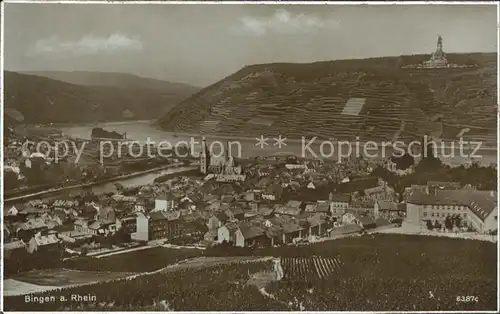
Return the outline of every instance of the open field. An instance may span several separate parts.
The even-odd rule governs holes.
[[[77,303],[25,303],[22,297],[6,297],[5,308],[9,310],[106,310],[112,306],[114,310],[187,311],[290,310],[454,310],[494,310],[496,306],[496,246],[492,243],[444,238],[397,235],[377,235],[357,238],[336,240],[300,247],[286,247],[273,249],[274,255],[288,258],[292,261],[302,261],[301,256],[321,256],[334,261],[339,257],[344,264],[339,267],[332,267],[336,270],[325,280],[318,276],[312,276],[306,281],[283,280],[279,281],[267,280],[266,295],[254,284],[247,284],[254,274],[271,274],[273,261],[258,258],[267,254],[267,250],[247,251],[252,257],[242,255],[238,258],[227,256],[197,258],[147,274],[130,276],[128,279],[77,287],[51,292],[50,295],[92,294],[97,297],[97,302]],[[302,269],[291,268],[292,275],[312,273],[306,267],[316,265],[300,262]],[[476,296],[477,302],[457,302],[457,296]],[[213,255],[216,251],[207,250],[204,254]]]
[[[203,255],[200,250],[192,249],[179,249],[159,247],[153,247],[148,249],[140,250],[98,258],[90,257],[68,260],[63,263],[63,267],[70,269],[92,271],[132,272],[144,272],[156,270],[184,259],[195,257]]]
[[[63,269],[46,269],[42,270],[35,270],[23,273],[22,273],[4,281],[4,295],[8,296],[29,294],[60,289],[65,288],[95,283],[103,281],[107,281],[130,276],[130,273],[90,271],[82,271]]]
[[[82,271],[63,269],[48,269],[44,270],[38,270],[26,272],[14,277],[15,280],[17,280],[43,286],[61,286],[72,285],[97,281],[110,280],[130,275],[126,273],[95,271]]]

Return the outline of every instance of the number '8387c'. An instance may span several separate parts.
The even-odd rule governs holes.
[[[478,302],[478,297],[476,296],[457,296],[456,299],[457,302]]]

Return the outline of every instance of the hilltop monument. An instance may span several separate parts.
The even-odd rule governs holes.
[[[436,51],[432,53],[430,60],[424,62],[423,66],[426,68],[439,68],[448,67],[448,61],[443,50],[443,41],[441,36],[438,36]]]
[[[455,64],[451,63],[447,60],[446,55],[443,50],[443,40],[442,36],[438,36],[437,42],[436,49],[431,55],[429,60],[419,64],[411,64],[402,66],[403,69],[433,69],[454,68],[472,68],[477,67],[477,64]]]

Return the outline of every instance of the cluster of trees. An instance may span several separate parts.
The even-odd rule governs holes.
[[[79,180],[85,177],[82,171],[78,165],[70,163],[64,163],[62,162],[58,163],[46,164],[43,160],[39,161],[35,158],[30,168],[23,164],[20,165],[20,172],[22,179],[19,178],[18,174],[11,171],[6,172],[5,177],[5,186],[6,190],[11,190],[25,186],[30,187],[49,185],[51,186]]]
[[[403,176],[399,176],[389,171],[382,166],[375,168],[370,175],[382,177],[399,195],[401,200],[404,189],[413,185],[425,185],[429,181],[441,181],[458,182],[463,186],[469,184],[479,190],[497,190],[497,169],[491,165],[487,167],[474,164],[469,167],[462,165],[458,167],[452,167],[444,164],[437,158],[427,158],[420,161],[415,168],[415,172]]]
[[[431,220],[427,220],[427,228],[430,230],[446,228],[448,230],[452,230],[455,228],[460,228],[467,227],[469,232],[470,231],[474,230],[473,229],[471,225],[465,225],[465,221],[458,215],[456,214],[452,214],[454,215],[447,215],[444,220],[442,224],[437,220],[433,222]]]

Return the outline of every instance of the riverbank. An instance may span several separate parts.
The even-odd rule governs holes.
[[[43,197],[73,189],[86,188],[94,186],[118,181],[132,178],[140,176],[146,174],[159,171],[165,170],[171,168],[183,167],[187,169],[184,171],[193,171],[198,167],[192,166],[186,166],[182,163],[176,163],[174,164],[166,165],[150,169],[123,175],[87,183],[68,186],[46,190],[25,195],[15,197],[7,198],[4,201],[5,204],[13,202],[25,201],[30,199]]]
[[[70,122],[64,123],[60,123],[40,124],[20,124],[19,126],[25,127],[38,128],[58,128],[77,127],[88,126],[92,124],[89,122]],[[95,125],[118,125],[134,123],[151,123],[155,120],[118,120],[116,121],[98,121]]]

